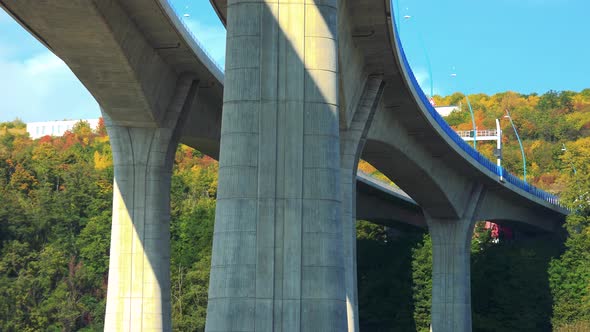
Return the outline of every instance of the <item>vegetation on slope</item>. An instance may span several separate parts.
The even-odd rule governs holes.
[[[35,141],[24,135],[8,134],[0,137],[0,331],[101,331],[104,318],[111,220],[113,171],[111,149],[103,126],[94,134],[87,123],[79,123],[69,134],[54,138],[47,136]],[[183,145],[177,151],[172,182],[171,221],[172,248],[171,267],[173,318],[176,331],[198,331],[204,328],[217,181],[217,162]]]
[[[82,123],[62,137],[46,137],[33,141],[24,134],[9,131],[0,136],[0,331],[100,331],[104,317],[108,263],[113,173],[111,152],[104,126],[94,133],[86,123]],[[549,236],[496,244],[489,242],[489,234],[479,228],[472,247],[472,286],[473,322],[475,331],[527,331],[570,330],[590,326],[590,209],[588,197],[590,189],[590,90],[579,93],[551,92],[541,96],[505,93],[492,96],[470,95],[479,128],[493,128],[494,122],[508,107],[524,141],[530,178],[533,183],[561,195],[563,201],[575,211],[566,224],[567,239]],[[427,331],[430,319],[431,267],[431,241],[422,231],[399,233],[365,222],[358,222],[358,275],[361,324],[365,331]],[[217,162],[181,145],[177,151],[172,180],[171,225],[172,247],[171,267],[173,322],[176,331],[203,331],[205,319],[217,180]],[[506,121],[504,127],[504,164],[517,175],[523,173],[519,147]],[[472,122],[466,111],[452,113],[448,120],[455,128],[469,130]],[[437,97],[437,104],[458,104],[464,96],[455,94],[448,97]],[[492,144],[480,143],[478,148],[491,158]],[[367,164],[361,164],[361,170],[386,179]]]

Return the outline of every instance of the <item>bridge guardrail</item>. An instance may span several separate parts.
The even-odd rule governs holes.
[[[497,130],[477,130],[475,133],[477,137],[493,136],[497,136]],[[461,131],[456,131],[459,136],[463,138],[466,137],[473,137],[473,130],[459,130]]]
[[[438,113],[432,105],[420,87],[415,77],[404,52],[396,25],[394,20],[392,20],[393,27],[395,32],[395,38],[399,48],[403,64],[409,75],[412,84],[416,89],[421,100],[432,117],[440,127],[460,148],[481,165],[513,185],[527,192],[552,204],[562,207],[557,196],[553,195],[533,186],[507,171],[504,167],[498,166],[474,149],[459,136]],[[176,9],[169,0],[165,0],[177,15],[181,23],[197,44],[216,67],[223,73],[225,69],[215,60],[198,39],[188,27]]]
[[[392,20],[393,27],[396,41],[400,51],[402,63],[409,75],[411,82],[418,94],[421,102],[426,108],[431,116],[445,133],[465,152],[483,166],[509,183],[527,192],[556,206],[563,207],[560,203],[558,197],[533,186],[512,174],[504,168],[491,161],[484,156],[467,143],[455,132],[435,109],[420,87],[415,77],[404,52],[396,25],[394,20]]]
[[[217,68],[222,73],[224,72],[224,68],[217,62],[204,46],[194,34],[185,22],[182,15],[171,2],[170,0],[165,0],[166,2],[174,12],[177,16],[179,21],[190,35],[195,42],[201,49],[209,59]]]

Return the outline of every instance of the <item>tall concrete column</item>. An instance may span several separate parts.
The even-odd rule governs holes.
[[[433,260],[432,289],[431,323],[433,332],[467,332],[472,331],[471,306],[470,269],[470,251],[471,241],[475,221],[474,217],[482,196],[482,187],[474,184],[474,189],[461,218],[435,218],[424,213],[432,240]]]
[[[356,234],[356,181],[358,164],[372,119],[382,95],[384,84],[381,78],[369,77],[364,84],[364,90],[354,113],[351,123],[344,128],[340,128],[341,177],[342,199],[341,213],[343,226],[346,295],[348,332],[359,331],[357,273]]]
[[[346,323],[342,225],[340,221],[340,180],[337,33],[336,25],[338,1],[280,0],[228,1],[226,70],[220,156],[218,192],[206,331],[345,331]]]
[[[177,90],[169,106],[161,127],[153,128],[130,127],[117,125],[115,120],[111,119],[105,110],[102,111],[112,147],[114,166],[113,211],[105,326],[104,331],[171,331],[170,276],[170,187],[172,167],[183,117],[195,97],[197,83],[188,78],[183,78],[178,81]]]

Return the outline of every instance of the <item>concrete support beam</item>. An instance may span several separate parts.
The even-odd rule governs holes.
[[[463,216],[457,219],[442,219],[425,215],[432,241],[433,255],[432,293],[431,322],[433,332],[468,332],[472,330],[471,309],[470,266],[470,246],[475,221],[474,217],[483,197],[483,191],[482,186],[476,184],[471,192],[471,199],[466,203]]]
[[[162,127],[156,128],[131,127],[119,125],[111,119],[105,110],[102,111],[110,138],[113,153],[115,177],[114,184],[113,211],[105,331],[171,331],[170,278],[170,186],[172,167],[183,117],[190,108],[197,90],[197,83],[186,76],[178,80],[175,93],[166,113]]]
[[[132,13],[127,13],[123,5],[127,5],[130,1],[103,1],[85,0],[79,1],[61,0],[47,1],[25,0],[2,0],[0,5],[8,11],[18,22],[66,63],[72,71],[94,97],[108,115],[119,124],[134,127],[157,127],[161,125],[173,94],[174,84],[177,77],[175,70],[166,63],[156,48],[159,45],[151,45],[143,31],[137,26]]]
[[[347,314],[348,332],[359,331],[357,279],[356,233],[356,178],[358,163],[370,125],[383,91],[384,84],[381,78],[369,77],[364,84],[364,89],[353,115],[349,126],[340,129],[341,182],[342,198],[341,215],[343,227],[344,245],[344,255]]]
[[[346,313],[342,225],[340,221],[340,173],[337,35],[338,1],[250,1],[229,1],[227,12],[227,53],[219,171],[219,180],[206,331],[346,331]]]
[[[340,116],[340,128],[348,128],[353,120],[358,104],[363,92],[367,77],[365,70],[365,63],[363,55],[363,50],[357,47],[353,36],[352,15],[355,15],[350,10],[350,1],[341,1],[338,16],[338,31],[339,35],[338,54],[339,60]]]

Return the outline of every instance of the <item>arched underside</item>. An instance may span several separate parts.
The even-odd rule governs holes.
[[[429,212],[450,218],[457,216],[457,211],[449,208],[452,204],[437,179],[429,175],[427,170],[410,155],[399,149],[396,146],[372,139],[368,139],[363,152],[363,159],[367,161],[377,168],[413,198],[419,206],[429,206]]]
[[[113,20],[114,17],[125,17],[123,8],[117,3],[95,5],[86,1],[70,1],[66,6],[62,3],[31,1],[2,1],[2,5],[18,22],[28,22],[25,27],[68,65],[75,74],[112,118],[120,123],[135,123],[141,126],[151,127],[162,121],[165,108],[171,97],[175,84],[175,77],[155,51],[148,52],[149,45],[135,25],[128,19]],[[151,54],[147,57],[129,57],[136,49]],[[113,33],[114,29],[122,30],[126,33]]]
[[[548,209],[538,208],[537,204],[513,192],[509,192],[498,190],[487,190],[483,198],[479,209],[474,218],[479,221],[491,221],[503,224],[509,224],[523,229],[529,232],[560,232],[564,217],[560,212]]]
[[[209,88],[208,94],[221,100],[223,75],[204,54],[180,23],[165,0],[94,1],[90,0],[72,1],[0,0],[0,4],[12,17],[55,54],[64,61],[97,101],[100,106],[117,124],[138,127],[157,127],[161,125],[177,85],[178,77],[184,73],[194,76],[202,88]]]
[[[364,72],[368,75],[382,75],[386,85],[381,108],[376,112],[362,156],[395,182],[422,206],[427,213],[436,218],[450,218],[462,216],[473,186],[482,185],[486,193],[482,203],[483,208],[479,216],[488,219],[516,220],[537,225],[542,229],[549,229],[563,222],[566,210],[541,199],[509,183],[500,182],[498,176],[481,165],[457,145],[430,115],[413,76],[404,59],[403,51],[396,39],[390,0],[345,0],[349,15],[349,30],[358,49],[362,50],[365,64]],[[210,0],[221,20],[225,24],[227,0]],[[495,195],[512,198],[497,205],[498,200],[486,198]],[[506,212],[496,217],[491,209]],[[527,209],[529,213],[522,213],[521,207]],[[544,214],[546,218],[537,218]]]
[[[389,185],[360,172],[357,177],[357,219],[369,221],[376,224],[405,230],[409,225],[410,229],[427,229],[425,217],[420,206],[404,192]],[[489,221],[512,228],[526,234],[544,234],[550,232],[560,232],[561,224],[554,221],[557,216],[535,211],[524,205],[514,204],[512,208],[504,209],[496,208],[507,204],[505,200],[519,199],[516,197],[504,197],[493,192],[487,192],[481,203],[480,213],[474,217],[476,221]]]
[[[171,15],[165,1],[159,0],[148,1],[100,2],[90,1],[60,3],[25,0],[0,0],[0,4],[27,29],[65,61],[111,117],[119,124],[150,127],[158,125],[175,87],[179,73],[192,73],[199,82],[199,109],[190,112],[182,134],[182,141],[214,157],[218,156],[218,143],[221,112],[222,76],[209,60],[203,60],[203,56],[185,30],[179,28],[177,17]],[[463,152],[433,123],[408,79],[396,46],[389,0],[346,1],[350,19],[349,30],[358,49],[362,49],[365,65],[364,74],[384,76],[386,87],[382,108],[375,115],[363,157],[400,185],[431,215],[439,217],[455,217],[461,214],[462,204],[474,182],[482,183],[488,192],[498,191],[501,197],[512,197],[512,200],[494,200],[487,205],[499,211],[515,211],[513,216],[503,215],[497,219],[531,220],[530,214],[525,215],[517,208],[505,208],[516,202],[537,214],[546,216],[535,220],[552,219],[561,222],[565,212],[509,184],[500,183],[491,172],[481,168]],[[223,22],[226,2],[222,0],[212,0]],[[494,216],[486,211],[481,217]]]
[[[360,173],[357,175],[356,216],[357,220],[366,220],[380,225],[398,228],[405,225],[422,229],[426,228],[426,224],[422,210],[411,198],[404,193],[378,180],[370,178],[369,176]]]
[[[199,87],[197,100],[187,118],[186,123],[183,127],[180,142],[198,150],[216,160],[218,160],[219,156],[221,129],[222,103],[221,98],[217,98],[215,92],[216,87]]]

